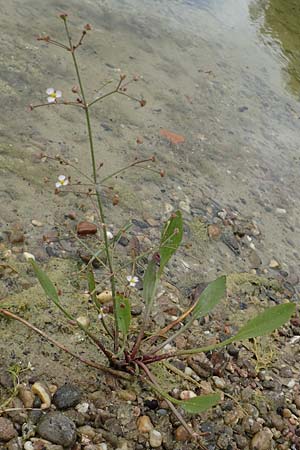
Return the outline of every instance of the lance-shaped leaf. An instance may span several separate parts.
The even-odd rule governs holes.
[[[278,328],[279,328],[287,322],[295,312],[296,306],[294,303],[284,303],[286,304],[277,305],[264,310],[264,311],[252,319],[251,319],[239,330],[237,334],[219,343],[203,347],[186,350],[181,350],[175,353],[177,355],[183,355],[194,354],[211,351],[225,346],[234,342],[253,338],[271,333]]]
[[[200,396],[195,397],[185,401],[180,401],[180,406],[187,412],[193,414],[195,414],[203,412],[209,409],[219,403],[221,399],[221,395],[218,393],[214,393],[216,394],[212,394]]]
[[[194,320],[204,316],[208,314],[222,299],[226,293],[226,276],[222,276],[210,283],[204,290],[201,294],[193,311],[192,318]]]
[[[119,329],[123,334],[126,337],[128,333],[131,321],[131,309],[129,299],[125,297],[120,294],[116,294],[116,306],[118,326]]]
[[[247,322],[245,326],[244,325],[232,339],[231,337],[232,342],[234,341],[254,338],[260,336],[268,334],[272,332],[276,329],[280,327],[289,320],[295,311],[296,305],[293,303],[286,303],[271,307],[263,311],[263,312]]]
[[[149,262],[143,278],[143,296],[146,305],[151,305],[154,299],[154,298],[156,291],[158,280],[157,269],[157,265],[154,257]]]
[[[90,266],[87,273],[88,286],[90,295],[93,302],[96,306],[99,311],[101,309],[101,305],[98,299],[97,298],[96,289],[96,285],[93,270]]]
[[[165,266],[168,262],[173,254],[175,253],[181,242],[183,234],[183,227],[182,216],[180,211],[176,211],[165,224],[162,232],[160,245],[159,249],[160,261],[160,267],[159,272],[161,276]]]
[[[60,301],[58,296],[57,291],[54,285],[47,275],[39,266],[34,259],[29,259],[29,260],[38,279],[47,297],[51,299],[56,305],[60,305]]]

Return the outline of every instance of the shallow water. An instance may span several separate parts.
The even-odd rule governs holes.
[[[103,161],[106,173],[137,156],[146,157],[154,152],[168,175],[163,181],[149,175],[129,175],[133,186],[119,185],[120,195],[125,192],[122,205],[127,214],[141,216],[143,211],[164,215],[164,204],[171,203],[175,208],[180,201],[190,202],[195,209],[203,199],[255,219],[262,231],[263,239],[258,249],[265,265],[271,257],[279,258],[284,268],[298,265],[299,229],[299,134],[298,73],[299,8],[296,1],[291,0],[282,6],[280,1],[216,0],[109,0],[72,0],[67,3],[71,27],[76,30],[88,21],[94,28],[79,54],[85,81],[91,94],[97,93],[102,80],[118,77],[119,71],[142,75],[142,81],[133,86],[133,93],[145,95],[148,107],[141,109],[126,99],[113,99],[95,108],[94,122],[98,161]],[[40,162],[35,156],[42,150],[54,156],[58,153],[79,163],[81,170],[89,170],[89,161],[80,111],[45,108],[29,113],[26,105],[46,99],[45,89],[51,86],[62,90],[67,99],[75,79],[67,54],[55,47],[48,48],[33,37],[41,32],[64,40],[61,21],[54,16],[65,9],[65,3],[58,0],[43,2],[35,0],[0,0],[2,13],[1,66],[0,88],[2,100],[1,118],[0,179],[1,220],[3,228],[14,222],[22,222],[29,235],[36,233],[30,223],[34,217],[50,226],[75,204],[72,196],[53,196],[53,186],[61,169],[52,164]],[[247,261],[232,255],[225,246],[221,251],[220,267],[229,265],[248,270]],[[185,143],[174,146],[159,136],[160,127],[185,136]],[[135,144],[136,136],[144,136],[142,147]],[[276,214],[276,208],[283,208],[288,212],[282,216]]]

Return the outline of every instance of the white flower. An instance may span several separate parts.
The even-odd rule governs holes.
[[[47,95],[48,95],[47,99],[48,103],[53,103],[57,101],[55,100],[62,97],[62,92],[53,88],[48,88],[46,91]]]
[[[60,187],[68,185],[69,182],[65,175],[60,175],[58,178],[58,182],[55,183],[56,188],[60,188]]]
[[[35,260],[35,256],[32,254],[28,252],[24,252],[23,255],[27,261],[31,259],[34,260]]]
[[[134,287],[135,287],[139,280],[139,278],[138,277],[129,275],[129,276],[126,277],[127,281],[129,282],[129,286]]]

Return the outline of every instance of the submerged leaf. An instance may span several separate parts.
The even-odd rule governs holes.
[[[181,242],[183,234],[183,225],[181,212],[179,211],[174,213],[166,223],[162,232],[161,240],[159,249],[160,261],[160,268],[159,273],[161,275],[165,266],[168,262],[173,254],[175,253]]]
[[[201,294],[197,303],[193,311],[193,320],[197,319],[206,315],[222,300],[226,293],[226,276],[222,276],[210,283]]]
[[[131,321],[131,309],[129,299],[125,297],[120,294],[116,294],[116,307],[117,315],[118,327],[125,337],[126,336],[127,336],[129,329]]]
[[[195,414],[203,412],[219,403],[221,399],[221,395],[218,393],[214,393],[216,394],[212,394],[200,396],[195,397],[185,401],[180,401],[180,406],[187,412],[193,414]]]
[[[59,304],[60,302],[57,292],[57,291],[54,285],[47,275],[39,266],[34,259],[30,259],[30,264],[31,264],[36,275],[45,293],[55,304]]]
[[[94,276],[93,269],[90,267],[87,273],[87,277],[88,283],[89,293],[94,303],[98,309],[102,307],[101,306],[97,298],[96,289],[96,285]]]

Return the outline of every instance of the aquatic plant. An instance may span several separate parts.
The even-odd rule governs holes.
[[[125,83],[126,76],[121,74],[115,88],[88,102],[77,59],[77,52],[91,28],[89,24],[85,25],[78,42],[74,44],[69,29],[67,14],[61,14],[67,40],[67,44],[55,40],[48,36],[39,36],[38,40],[61,48],[67,52],[71,57],[79,85],[72,88],[72,92],[76,94],[76,101],[64,100],[62,92],[51,87],[46,90],[47,102],[30,106],[32,112],[40,107],[54,107],[60,105],[66,105],[81,109],[84,113],[91,161],[92,177],[79,171],[88,183],[88,195],[95,198],[102,232],[103,248],[95,252],[85,268],[89,293],[102,328],[99,336],[90,331],[88,324],[72,315],[61,303],[58,290],[30,253],[23,254],[31,265],[46,295],[56,306],[68,320],[75,324],[97,347],[107,360],[107,365],[85,359],[24,319],[5,309],[0,309],[0,315],[19,321],[61,349],[87,365],[127,380],[136,378],[150,386],[157,394],[163,398],[188,432],[197,438],[176,407],[178,406],[188,413],[197,414],[217,404],[221,398],[219,392],[180,400],[175,398],[163,389],[150,367],[157,363],[215,350],[237,341],[247,340],[272,332],[289,320],[295,310],[295,305],[291,303],[280,304],[270,308],[248,321],[235,335],[215,344],[197,348],[173,349],[170,345],[176,338],[189,330],[195,321],[209,314],[213,309],[226,295],[226,276],[222,276],[209,284],[189,309],[162,329],[152,330],[151,317],[156,300],[159,283],[164,274],[164,270],[181,243],[183,236],[183,226],[182,215],[179,210],[173,213],[164,225],[158,246],[152,253],[146,254],[147,261],[142,281],[142,300],[144,304],[144,314],[137,333],[132,327],[131,306],[131,294],[136,285],[140,281],[134,270],[126,277],[127,284],[121,286],[115,271],[112,253],[124,230],[120,230],[114,237],[107,226],[103,202],[102,186],[105,181],[131,168],[154,160],[153,156],[143,160],[137,160],[103,178],[100,177],[96,161],[91,118],[91,110],[94,105],[112,95],[122,95],[138,102],[142,108],[146,103],[143,98],[137,98],[129,94],[127,89],[130,82]],[[95,259],[109,271],[110,293],[113,317],[107,316],[97,294],[98,290],[92,263]],[[55,186],[58,192],[72,185],[66,175],[59,175]],[[58,156],[57,161],[67,166],[71,164]],[[113,204],[118,204],[118,198],[114,197]],[[109,80],[102,88],[111,83]],[[162,176],[164,172],[156,171]],[[108,338],[112,344],[107,345]]]

